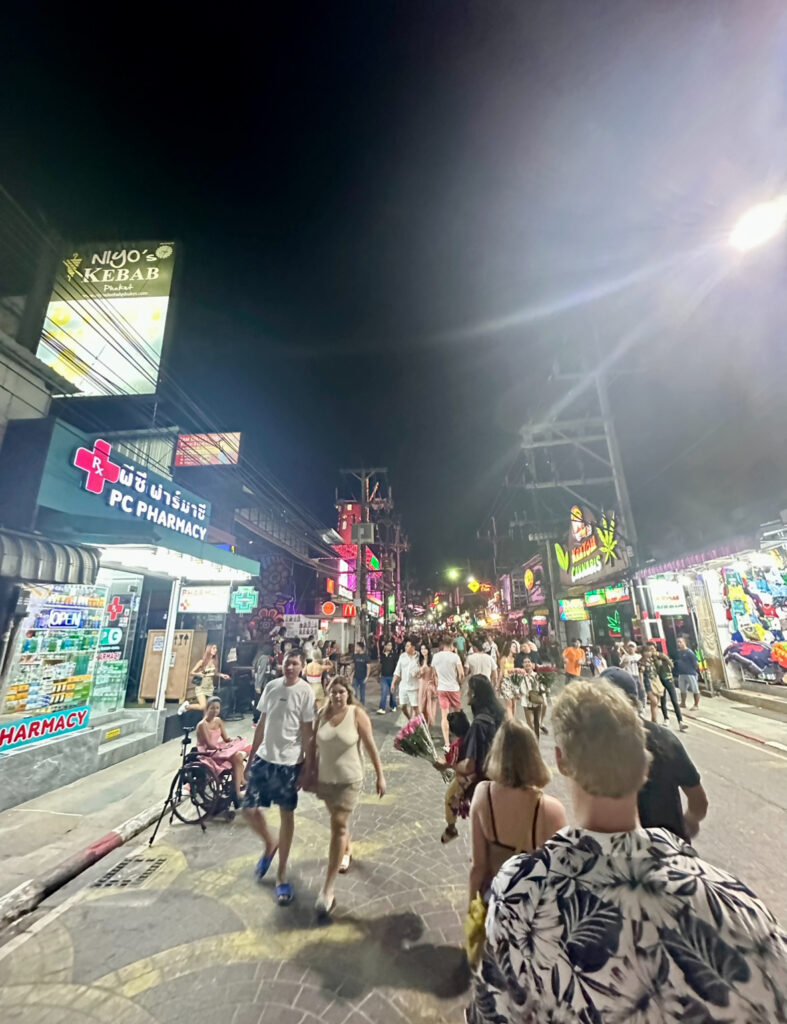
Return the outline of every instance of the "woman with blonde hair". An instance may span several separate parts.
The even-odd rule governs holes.
[[[473,796],[470,813],[472,844],[472,864],[470,874],[470,901],[480,894],[483,898],[503,863],[517,854],[534,850],[566,824],[565,811],[560,801],[541,792],[552,777],[542,758],[536,737],[530,728],[510,718],[503,723],[495,735],[486,764],[487,781],[478,783]]]

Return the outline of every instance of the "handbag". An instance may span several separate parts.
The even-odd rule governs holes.
[[[485,926],[487,910],[486,904],[478,892],[471,902],[464,921],[464,947],[469,964],[473,968],[478,967],[486,940],[486,930]]]

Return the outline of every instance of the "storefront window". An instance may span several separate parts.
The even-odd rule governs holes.
[[[12,649],[2,688],[2,713],[7,714],[35,714],[78,707],[89,702],[106,600],[106,588],[102,586],[57,585],[45,586],[21,585],[15,627],[11,641]]]
[[[98,583],[106,587],[106,603],[103,614],[96,658],[91,705],[94,714],[105,714],[121,709],[124,705],[143,580],[142,576],[117,570],[101,568],[98,575]]]

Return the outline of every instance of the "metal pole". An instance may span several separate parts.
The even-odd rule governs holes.
[[[633,549],[634,561],[636,565],[638,554],[638,542],[635,523],[615,428],[607,392],[606,382],[602,370],[598,370],[594,375],[598,397],[612,468],[613,478],[618,507],[618,514],[622,515],[624,523],[623,535]]]
[[[547,567],[550,590],[555,638],[559,648],[565,645],[565,629],[562,625],[559,616],[559,607],[556,592],[552,558],[550,542],[546,541],[545,558]]]
[[[358,543],[358,553],[360,569],[359,580],[360,614],[359,620],[360,640],[366,642],[367,634],[367,617],[366,606],[367,579],[365,554],[367,546],[363,543]],[[368,483],[369,477],[366,470],[362,470],[361,477],[361,523],[369,522],[368,497]]]
[[[172,582],[167,618],[160,671],[156,696],[154,704],[154,710],[163,710],[165,706],[167,684],[174,643],[174,638],[176,630],[176,623],[182,582],[181,578],[175,578]]]
[[[397,618],[403,614],[401,583],[401,555],[400,532],[400,524],[397,522],[395,526],[395,535],[396,545],[395,549],[396,557],[396,578],[395,582],[396,592],[396,608]]]

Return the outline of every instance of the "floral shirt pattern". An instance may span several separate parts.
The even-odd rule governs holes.
[[[787,937],[769,911],[740,881],[701,860],[695,851],[662,828],[609,835],[564,827],[540,850],[508,859],[494,881],[487,920],[487,945],[474,982],[474,998],[466,1016],[470,1024],[711,1024],[773,1024],[787,1021]]]

